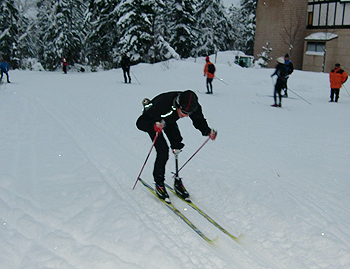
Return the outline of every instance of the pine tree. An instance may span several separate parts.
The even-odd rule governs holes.
[[[34,9],[36,7],[31,0],[16,0],[15,3],[19,15],[18,20],[18,35],[16,55],[18,59],[19,68],[20,66],[21,68],[25,59],[37,57],[37,45],[36,22],[35,17],[31,14],[30,9]]]
[[[240,21],[242,25],[244,25],[242,33],[242,37],[244,41],[242,48],[242,49],[246,54],[253,55],[254,49],[255,34],[256,22],[256,16],[257,0],[241,0],[241,17]]]
[[[105,68],[111,68],[113,65],[114,59],[120,54],[117,47],[120,37],[120,29],[117,23],[121,15],[120,16],[123,0],[103,0],[99,1],[91,0],[89,2],[88,11],[85,17],[85,26],[89,31],[86,38],[87,50],[87,55],[88,61],[91,65],[96,66],[100,65],[102,63]]]
[[[200,30],[197,47],[194,50],[197,55],[207,55],[232,48],[234,41],[234,34],[232,25],[227,13],[222,3],[222,0],[211,0],[213,1],[202,0],[198,6],[196,13],[196,18],[198,22],[197,27]]]
[[[118,26],[122,29],[121,37],[119,42],[120,52],[127,52],[131,53],[134,61],[139,62],[154,62],[156,61],[154,53],[156,41],[155,38],[155,27],[157,15],[157,7],[158,9],[157,1],[145,0],[135,0],[131,1],[126,1],[122,5],[120,10],[122,14],[118,22]]]
[[[11,57],[15,56],[15,52],[17,47],[18,35],[18,30],[17,26],[18,18],[18,11],[15,7],[13,0],[8,0],[4,1],[0,1],[0,54],[3,58],[7,58],[8,61]]]
[[[75,62],[81,62],[83,45],[82,47],[83,32],[79,25],[83,25],[83,18],[82,14],[84,5],[81,1],[67,0],[62,0],[58,1],[50,0],[42,0],[38,2],[39,10],[38,16],[39,22],[39,33],[40,41],[39,58],[43,66],[49,70],[54,70],[61,65],[62,57],[66,58],[69,64],[73,64]]]
[[[269,63],[273,58],[269,56],[269,55],[272,50],[273,49],[269,47],[270,43],[268,42],[265,44],[267,45],[262,47],[263,51],[259,54],[258,55],[258,64],[262,67],[264,68],[268,66]]]
[[[181,57],[184,58],[191,56],[191,52],[194,46],[198,36],[198,32],[196,29],[196,21],[194,16],[195,8],[192,0],[176,0],[172,2],[171,9],[172,10],[171,23],[169,24],[170,28],[170,44]]]

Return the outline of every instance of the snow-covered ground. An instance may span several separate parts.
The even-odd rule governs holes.
[[[1,84],[0,89],[0,251],[1,268],[7,269],[21,268],[83,268],[250,268],[350,268],[350,194],[349,171],[350,95],[342,88],[339,103],[329,103],[328,74],[295,71],[289,81],[289,88],[309,102],[304,101],[291,92],[283,101],[283,108],[271,108],[273,90],[272,69],[244,69],[232,64],[233,53],[220,53],[217,63],[217,75],[229,85],[214,79],[214,95],[205,95],[204,59],[168,62],[153,65],[140,64],[131,68],[141,84],[134,78],[132,84],[123,84],[121,69],[94,73],[78,73],[10,71],[11,84]],[[206,144],[181,172],[184,183],[196,203],[224,227],[235,235],[246,235],[239,244],[232,240],[177,198],[170,196],[175,205],[211,238],[217,238],[213,246],[208,244],[139,183],[133,191],[132,187],[151,146],[151,142],[147,134],[136,129],[135,122],[142,110],[141,100],[168,91],[188,89],[196,90],[209,126],[218,130],[218,138]],[[179,157],[180,166],[206,141],[187,118],[178,121],[186,145]],[[155,155],[153,151],[141,177],[150,183]],[[167,167],[167,182],[172,185],[171,173],[174,169],[174,159],[171,155]]]

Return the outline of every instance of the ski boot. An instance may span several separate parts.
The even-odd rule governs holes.
[[[155,185],[155,191],[157,195],[160,199],[165,201],[165,202],[169,204],[171,203],[169,197],[169,196],[164,185],[161,185],[157,183]]]
[[[178,195],[183,199],[189,202],[190,202],[189,195],[189,194],[183,184],[181,179],[180,178],[176,178],[174,182],[174,189],[177,195]]]

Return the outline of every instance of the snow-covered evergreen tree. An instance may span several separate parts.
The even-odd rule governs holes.
[[[41,0],[38,2],[39,10],[38,16],[39,26],[39,40],[40,42],[39,57],[44,67],[49,70],[54,70],[61,65],[62,57],[66,58],[68,63],[81,62],[83,48],[82,44],[83,36],[83,32],[81,27],[83,24],[83,16],[84,6],[81,1],[67,0],[61,0],[57,1],[51,0]]]
[[[18,22],[18,37],[17,44],[16,57],[18,60],[19,67],[22,67],[22,61],[28,58],[32,58],[37,57],[37,48],[36,19],[36,14],[35,9],[36,5],[30,0],[16,0],[15,3],[19,15]]]
[[[246,54],[253,55],[254,49],[255,34],[256,22],[256,18],[257,0],[241,0],[241,17],[240,24],[245,27],[242,27],[243,31],[242,32],[242,38],[244,41],[242,49]]]
[[[131,54],[134,61],[139,62],[156,62],[154,51],[156,42],[157,44],[155,28],[157,16],[158,2],[151,0],[130,0],[123,3],[120,10],[121,16],[118,22],[118,25],[122,31],[119,43],[120,51],[123,52],[127,52]]]
[[[117,23],[120,17],[120,10],[124,1],[120,0],[99,0],[101,1],[90,0],[85,20],[85,25],[87,29],[89,29],[86,42],[87,46],[87,57],[90,64],[97,66],[102,63],[105,68],[110,68],[113,66],[114,60],[120,53],[117,49],[117,45],[120,37],[120,29]]]
[[[223,5],[222,0],[214,0],[210,1],[206,0],[201,0],[196,11],[197,27],[199,30],[198,46],[194,49],[196,55],[208,55],[216,52],[221,50],[223,51],[232,48],[234,43],[234,38],[233,27],[226,11]]]
[[[16,48],[17,48],[18,34],[17,21],[18,23],[18,11],[15,7],[13,0],[2,0],[0,3],[0,57],[5,58],[9,60],[14,56]]]
[[[263,51],[259,54],[258,55],[258,64],[262,67],[264,68],[268,66],[268,64],[273,58],[269,56],[269,55],[272,50],[273,49],[269,47],[270,43],[268,42],[265,44],[267,45],[262,47]]]
[[[181,57],[184,58],[191,56],[191,50],[195,47],[198,36],[198,32],[196,28],[196,21],[194,16],[195,10],[194,0],[176,0],[171,2],[170,8],[171,12],[171,21],[169,25],[170,29],[170,38],[169,40],[170,44]]]

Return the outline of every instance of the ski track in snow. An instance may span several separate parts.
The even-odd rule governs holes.
[[[239,244],[232,240],[177,198],[171,197],[174,204],[210,238],[217,238],[213,246],[206,243],[163,205],[139,183],[135,190],[131,189],[151,144],[148,137],[136,129],[135,122],[142,110],[141,101],[144,97],[151,98],[160,92],[190,88],[205,93],[205,81],[200,75],[205,62],[171,61],[165,66],[140,64],[132,68],[142,84],[123,85],[117,82],[122,75],[120,70],[87,74],[71,73],[65,76],[59,73],[11,71],[11,77],[19,83],[0,85],[0,122],[5,128],[1,134],[0,209],[1,260],[5,268],[164,268],[207,268],[345,268],[350,265],[350,253],[348,197],[347,140],[344,136],[350,129],[347,118],[350,99],[343,90],[339,104],[328,104],[327,99],[329,94],[327,74],[295,71],[288,86],[313,104],[309,105],[292,93],[282,101],[283,109],[271,108],[273,84],[269,76],[274,70],[244,69],[227,65],[226,59],[218,65],[218,73],[230,86],[214,80],[214,95],[198,94],[210,126],[219,130],[217,141],[210,141],[181,172],[193,201],[228,231],[236,235],[245,234]],[[191,125],[191,121],[181,120],[179,124],[186,146],[180,156],[180,166],[205,140]],[[147,182],[152,183],[153,152],[142,176]],[[174,159],[171,155],[167,167],[167,181],[170,185]],[[158,73],[156,80],[148,79]]]

